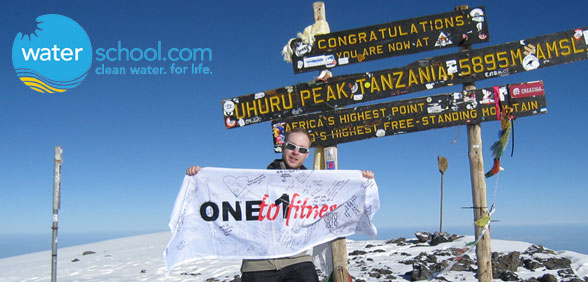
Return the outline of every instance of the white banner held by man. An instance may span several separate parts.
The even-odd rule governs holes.
[[[349,236],[358,232],[374,237],[377,231],[371,220],[379,206],[378,188],[374,180],[362,177],[361,171],[340,170],[334,171],[310,170],[266,170],[211,168],[203,168],[194,176],[186,176],[174,205],[169,224],[172,234],[164,253],[168,269],[181,262],[199,258],[234,258],[251,259],[274,258],[294,255],[312,247],[339,237]]]

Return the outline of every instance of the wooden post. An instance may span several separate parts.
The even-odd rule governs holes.
[[[343,237],[335,239],[331,243],[332,254],[333,268],[333,281],[338,282],[345,282],[349,281],[348,267],[347,258],[346,239]],[[338,169],[338,154],[336,146],[332,146],[324,148],[324,155],[325,165],[326,169],[330,170],[334,170]]]
[[[349,276],[348,271],[346,243],[345,238],[337,238],[331,242],[333,269],[333,282],[347,282]],[[338,163],[337,146],[331,146],[326,148],[320,147],[315,148],[314,169],[338,169]],[[313,4],[314,18],[315,22],[323,20],[326,21],[325,2],[314,2]]]
[[[56,281],[57,271],[57,245],[58,215],[58,211],[60,207],[60,193],[61,175],[62,153],[62,146],[55,146],[54,169],[53,194],[53,210],[52,233],[52,267],[51,272],[52,274],[51,281],[54,282]]]
[[[470,175],[471,181],[474,216],[474,222],[488,214],[486,195],[486,187],[484,165],[483,160],[481,128],[480,124],[467,124],[468,142],[468,154],[470,166]],[[491,248],[489,232],[486,232],[476,246],[477,266],[478,281],[485,282],[492,282]],[[463,90],[472,90],[476,89],[474,82],[463,84]],[[475,225],[475,237],[478,238],[483,231],[483,227]],[[468,9],[467,5],[457,6],[456,11]],[[471,45],[466,45],[460,50],[471,50]]]
[[[438,164],[439,170],[441,174],[441,190],[440,211],[440,225],[439,232],[442,232],[443,212],[443,190],[444,178],[444,174],[448,167],[448,160],[442,156],[438,155]]]

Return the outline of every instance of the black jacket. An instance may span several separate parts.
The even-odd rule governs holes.
[[[274,161],[267,166],[267,169],[289,169],[283,159],[275,159]],[[303,165],[298,169],[304,170],[308,169]]]

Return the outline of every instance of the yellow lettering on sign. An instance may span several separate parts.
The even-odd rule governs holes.
[[[402,83],[402,79],[404,74],[402,71],[397,71],[392,74],[396,77],[396,83],[395,88],[397,89],[407,87],[405,86],[407,85]]]
[[[335,91],[334,93],[332,86],[331,85],[327,85],[327,101],[334,100],[336,100],[337,99],[335,95]]]
[[[572,51],[571,50],[571,45],[570,47],[568,43],[569,43],[567,39],[563,39],[558,42],[559,47],[562,49],[561,55],[563,56],[567,56],[570,55]]]
[[[302,106],[305,106],[306,104],[306,100],[311,98],[311,94],[310,90],[305,89],[300,91],[301,101]]]
[[[388,89],[393,89],[393,82],[392,77],[390,73],[386,73],[385,75],[383,74],[380,75],[380,79],[382,86],[382,90],[384,91]]]
[[[484,117],[489,116],[496,116],[496,108],[494,107],[485,107],[487,108],[482,108],[482,114]]]
[[[544,59],[542,60],[548,59],[545,55],[545,54],[541,45],[542,44],[537,44],[536,49],[536,55],[538,59]]]
[[[559,56],[559,52],[557,44],[558,43],[554,41],[550,43],[548,42],[546,42],[547,56],[550,58],[555,57],[553,56],[557,57]],[[554,54],[554,55],[552,54],[553,52]],[[561,41],[560,42],[561,44]]]
[[[349,98],[349,96],[347,92],[345,91],[344,86],[345,88],[345,83],[343,82],[338,84],[337,85],[337,94],[339,99],[342,99],[343,96],[347,98]]]
[[[413,117],[408,119],[394,120],[388,121],[383,124],[384,128],[384,130],[390,129],[394,130],[405,129],[414,127],[414,121]]]
[[[410,87],[412,85],[420,84],[419,83],[417,79],[413,69],[409,69],[409,73],[408,77],[409,77],[408,87]]]
[[[272,112],[276,112],[281,110],[280,107],[280,101],[279,97],[275,96],[272,96],[269,98],[272,111]],[[291,94],[289,94],[290,102],[292,101]]]
[[[325,100],[321,99],[321,95],[320,90],[322,90],[322,87],[316,87],[312,89],[313,95],[313,100],[314,104],[317,104],[325,102],[323,101]]]
[[[420,103],[416,104],[404,105],[390,107],[391,113],[394,117],[397,113],[403,115],[421,112],[425,111],[424,110],[424,103]]]
[[[513,66],[518,64],[522,64],[522,58],[523,60],[522,53],[522,52],[520,48],[515,50],[510,50],[511,60]],[[518,58],[518,63],[517,61]]]
[[[371,31],[370,34],[370,41],[377,41],[378,39],[374,31]]]
[[[418,30],[415,24],[413,24],[415,23],[411,24],[411,34],[418,33]]]
[[[465,25],[464,16],[462,15],[458,15],[457,17],[456,15],[455,22],[456,26],[461,26]]]
[[[375,76],[372,76],[371,83],[370,81],[371,85],[371,91],[370,91],[371,93],[376,92],[380,92],[381,90],[378,84],[377,79]]]
[[[284,110],[291,109],[293,108],[292,95],[293,94],[289,93],[288,96],[289,105],[287,105],[286,101],[286,97],[282,95],[281,99],[282,101],[282,105]],[[270,99],[271,101],[271,98]]]
[[[358,34],[359,40],[358,40],[360,44],[363,43],[367,42],[366,40],[367,34],[364,32]]]
[[[585,49],[577,49],[576,43],[580,41],[578,40],[571,39],[572,43],[571,44],[573,48],[575,54],[576,53],[581,53],[585,52]]]

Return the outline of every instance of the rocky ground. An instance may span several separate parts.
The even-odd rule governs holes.
[[[438,233],[416,232],[416,239],[408,240],[404,238],[399,238],[381,242],[375,241],[348,241],[348,258],[349,270],[354,282],[383,281],[477,281],[477,268],[474,249],[464,253],[467,248],[464,243],[468,242],[463,236],[451,235],[444,233]],[[493,281],[553,282],[588,282],[588,277],[579,277],[574,271],[571,260],[541,246],[528,244],[527,248],[523,251],[502,251],[492,252]],[[233,279],[225,280],[210,278],[204,281],[221,281],[240,282],[240,278],[237,274]],[[321,281],[327,276],[319,271]],[[445,269],[454,261],[456,263],[449,269]]]

